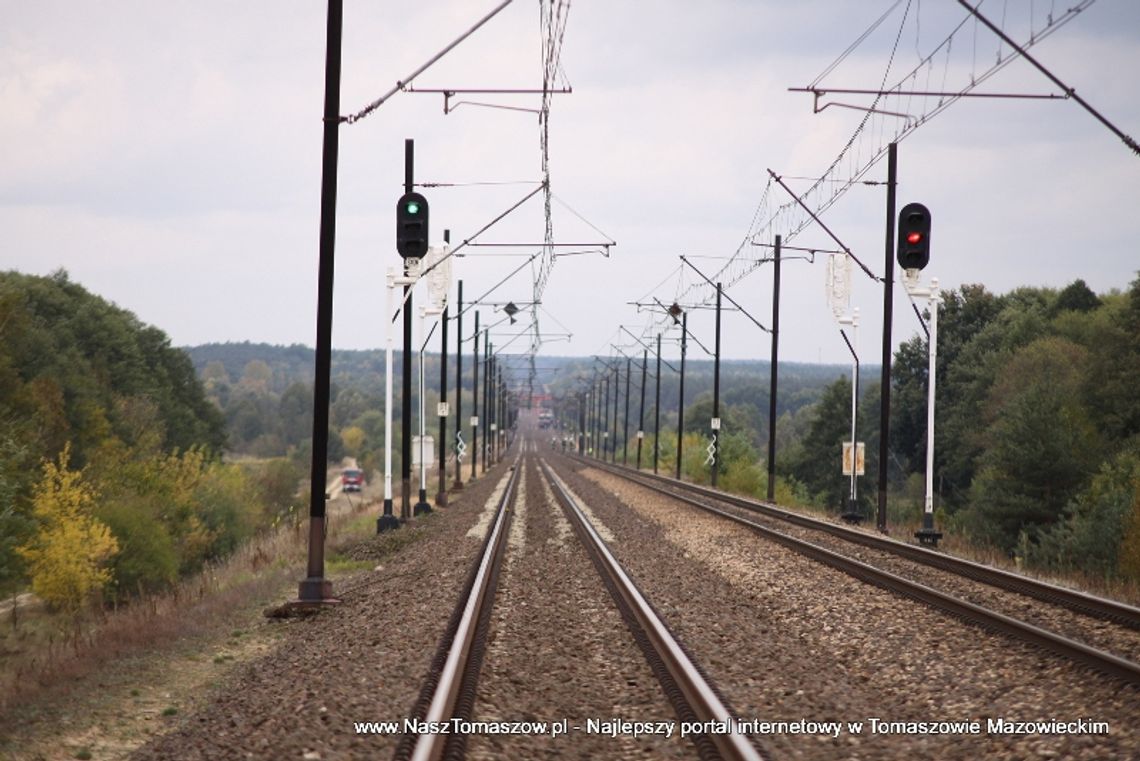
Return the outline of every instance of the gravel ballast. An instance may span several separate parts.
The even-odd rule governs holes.
[[[310,618],[282,620],[287,635],[273,652],[245,666],[229,683],[219,688],[208,708],[184,718],[176,729],[136,751],[132,758],[141,761],[179,759],[383,759],[391,757],[400,733],[357,733],[355,722],[402,721],[417,697],[424,675],[481,541],[466,536],[510,465],[501,464],[450,497],[450,505],[352,551],[349,555],[362,559],[373,558],[393,542],[404,543],[396,552],[376,559],[377,567],[337,583],[334,592],[343,601]]]
[[[587,732],[589,721],[610,722],[617,720],[675,720],[674,713],[584,550],[531,457],[528,462],[512,522],[506,566],[500,579],[488,648],[479,682],[473,721],[565,721],[569,735],[557,738],[539,734],[502,734],[473,736],[468,743],[468,759],[523,759],[553,757],[574,759],[696,758],[695,749],[678,737]]]
[[[615,534],[614,551],[743,717],[777,721],[840,721],[844,727],[837,734],[777,732],[766,738],[776,758],[913,758],[1130,758],[1140,756],[1140,738],[1133,723],[1140,712],[1140,695],[1136,689],[1010,639],[988,633],[809,561],[744,529],[617,478],[561,458],[552,458],[570,485]],[[1018,722],[1074,722],[1060,733],[1020,733]],[[941,733],[947,721],[979,722],[980,734]],[[1107,722],[1108,734],[1090,734],[1091,722]]]

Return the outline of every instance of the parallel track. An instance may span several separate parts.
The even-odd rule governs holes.
[[[930,551],[785,511],[770,505],[663,477],[635,474],[628,469],[581,458],[575,458],[582,464],[601,469],[667,496],[742,525],[801,554],[867,582],[956,616],[989,630],[999,631],[1091,667],[1095,670],[1140,685],[1140,664],[1097,649],[1047,630],[943,593],[926,586],[781,532],[710,504],[708,500],[717,500],[801,526],[826,532],[863,545],[886,551],[970,578],[1133,627],[1140,621],[1140,611],[1123,604],[1086,595]],[[699,494],[701,499],[684,495],[681,491]]]

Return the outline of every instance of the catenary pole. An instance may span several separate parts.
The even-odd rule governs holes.
[[[654,422],[654,436],[653,469],[654,474],[658,474],[658,466],[660,446],[660,413],[661,391],[661,334],[659,332],[656,338],[656,364]]]
[[[412,406],[412,350],[413,302],[412,285],[404,285],[402,376],[402,405],[401,478],[401,520],[407,520],[412,516],[411,504]],[[414,140],[405,139],[405,193],[411,193],[414,189]]]
[[[719,410],[720,388],[721,319],[722,293],[722,285],[718,281],[716,289],[715,331],[714,354],[714,377],[712,439],[713,451],[710,478],[712,487],[717,487],[717,476],[720,462],[720,417]]]
[[[460,278],[458,282],[456,321],[457,319],[456,334],[457,349],[456,354],[456,380],[455,384],[456,392],[455,427],[456,461],[454,489],[458,490],[463,488],[462,471],[462,464],[459,454],[459,448],[462,441],[462,374],[463,336],[462,325],[463,303],[463,282]]]
[[[449,305],[445,302],[441,318],[440,385],[439,406],[439,457],[438,464],[439,486],[435,501],[436,506],[447,506],[447,469],[446,465],[447,443],[447,415],[450,411],[447,404],[448,399],[447,374],[448,346],[447,342],[449,315]],[[450,230],[444,230],[444,244],[450,243]]]
[[[623,455],[622,460],[624,465],[628,465],[628,457],[629,443],[628,439],[629,429],[629,416],[630,394],[631,372],[632,362],[631,358],[627,357],[627,366],[625,395],[623,439]]]
[[[886,213],[886,239],[885,248],[883,326],[880,394],[881,401],[877,514],[877,529],[885,534],[888,530],[887,519],[887,471],[889,459],[889,441],[891,390],[892,335],[894,265],[897,171],[897,143],[891,142],[888,148],[888,167]]]
[[[642,377],[641,382],[640,408],[637,432],[637,443],[636,470],[640,471],[642,459],[642,448],[644,437],[644,424],[645,402],[647,371],[647,362],[648,350],[647,348],[643,350]]]
[[[770,502],[775,500],[776,472],[776,440],[777,406],[778,353],[779,343],[779,316],[781,249],[782,237],[778,234],[775,238],[774,255],[774,286],[770,370],[769,429],[768,450],[768,475],[767,498]]]
[[[471,479],[474,480],[477,476],[477,466],[479,459],[479,345],[480,330],[479,325],[480,319],[479,310],[475,311],[475,326],[473,340],[473,413],[471,419],[472,430],[471,435],[471,448],[472,453],[471,468]]]
[[[682,456],[684,408],[684,388],[687,341],[687,312],[683,312],[682,317],[682,328],[681,351],[678,420],[676,463],[676,479],[681,480],[682,464]]]
[[[317,324],[313,435],[310,481],[310,511],[307,574],[305,579],[300,582],[298,596],[301,603],[318,603],[332,599],[332,581],[325,578],[324,545],[326,518],[326,480],[330,384],[337,176],[339,141],[338,127],[341,69],[341,46],[343,13],[342,0],[329,0],[327,17],[324,114],[322,160],[322,181],[319,244]]]

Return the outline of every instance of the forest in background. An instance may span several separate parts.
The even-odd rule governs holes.
[[[175,349],[163,332],[73,283],[64,272],[38,277],[0,273],[0,590],[5,595],[30,586],[65,607],[95,591],[116,599],[163,587],[223,556],[253,534],[296,514],[311,454],[313,350],[236,342]],[[1076,570],[1100,578],[1140,578],[1140,277],[1126,290],[1096,295],[1080,280],[1063,289],[1023,288],[998,296],[975,284],[947,292],[940,318],[935,489],[941,530],[1020,557],[1041,569]],[[777,500],[837,512],[848,485],[840,471],[841,444],[850,436],[850,368],[781,363],[777,415]],[[767,491],[768,362],[726,361],[722,368],[720,485],[759,496]],[[924,482],[927,367],[925,336],[904,341],[894,356],[889,470],[892,522],[918,519]],[[334,351],[330,416],[330,460],[354,455],[370,473],[382,463],[384,357],[381,351]],[[709,480],[704,463],[712,405],[712,362],[690,356],[687,364],[683,472],[693,480]],[[592,358],[540,357],[534,391],[550,393],[568,430],[577,420],[578,395],[599,367]],[[878,467],[879,368],[864,364],[859,387],[858,439],[866,444],[868,474],[859,479],[860,509],[872,516]],[[666,366],[662,368],[660,467],[670,473],[676,459],[678,374]],[[425,354],[428,431],[437,434],[439,355]],[[632,359],[629,462],[635,455],[641,357]],[[655,363],[649,358],[643,463],[656,443],[652,434]],[[465,352],[461,413],[467,439],[472,408],[472,356]],[[526,388],[527,364],[518,357],[503,357],[512,389]],[[84,580],[71,582],[50,571],[66,557],[80,557]],[[456,410],[454,354],[448,380],[453,416]],[[397,382],[393,418],[398,421],[402,402]],[[399,425],[393,433],[398,469]],[[624,448],[624,425],[615,439]]]

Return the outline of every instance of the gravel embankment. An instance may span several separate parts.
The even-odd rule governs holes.
[[[803,558],[748,531],[627,482],[561,458],[551,457],[566,481],[615,535],[613,550],[744,719],[863,722],[860,732],[843,727],[835,738],[826,734],[774,734],[766,739],[776,758],[829,759],[937,758],[941,759],[1140,758],[1140,691],[1002,636],[992,635]],[[1107,722],[1108,733],[1028,734],[990,732],[988,720]],[[914,723],[979,720],[980,734],[935,734]],[[889,732],[872,730],[870,719],[913,724]]]
[[[508,460],[451,497],[449,506],[400,529],[405,545],[392,552],[393,540],[384,538],[349,553],[358,558],[373,558],[387,546],[391,554],[377,560],[379,567],[339,582],[334,590],[343,602],[311,618],[281,621],[287,633],[278,649],[246,666],[216,692],[208,708],[183,719],[178,728],[138,750],[132,757],[141,761],[166,761],[170,759],[379,759],[391,757],[399,734],[357,734],[353,722],[402,721],[418,695],[423,677],[481,542],[466,535],[512,461]]]
[[[717,507],[788,535],[938,590],[950,595],[1029,623],[1129,660],[1140,661],[1140,632],[1119,624],[1094,618],[1063,607],[977,581],[897,556],[889,552],[859,545],[836,536],[787,523],[733,505],[717,503]]]
[[[556,738],[534,734],[473,736],[468,743],[469,759],[527,759],[552,757],[578,759],[696,758],[695,748],[678,738],[587,733],[587,720],[675,720],[674,713],[587,554],[554,499],[533,457],[529,458],[510,530],[508,552],[495,604],[488,647],[478,687],[474,721],[566,721],[569,735]]]

